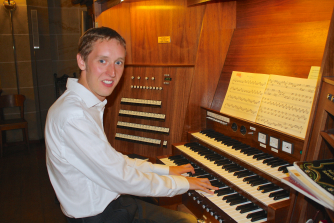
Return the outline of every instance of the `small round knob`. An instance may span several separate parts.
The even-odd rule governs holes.
[[[139,80],[142,78],[139,76],[136,78]]]

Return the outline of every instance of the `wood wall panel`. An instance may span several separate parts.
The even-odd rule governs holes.
[[[94,20],[98,23],[98,27],[105,26],[105,27],[109,27],[115,30],[125,39],[127,46],[127,50],[126,63],[132,63],[132,55],[131,38],[132,40],[131,33],[130,12],[130,5],[129,3],[127,4],[119,4],[116,6],[104,12]]]
[[[270,1],[262,0],[237,0],[237,28],[245,28],[265,26],[271,26],[271,27],[283,24],[289,25],[295,23],[304,23],[320,21],[329,20],[328,15],[330,14],[334,4],[334,1],[330,0],[321,0],[317,1],[311,0],[274,0]]]
[[[157,0],[155,1],[140,2],[131,4],[131,25],[133,53],[133,63],[158,64],[194,64],[195,62],[199,36],[201,27],[201,23],[205,7],[193,7],[187,8],[186,1],[174,0]],[[158,36],[171,36],[171,43],[158,43]]]
[[[315,2],[297,0],[291,1],[267,1],[249,0],[237,2],[237,29],[235,30],[217,89],[211,108],[219,111],[222,105],[228,86],[231,75],[233,71],[237,71],[280,75],[307,78],[310,70],[311,66],[321,66],[322,57],[324,50],[332,11],[334,3],[330,5],[327,0],[323,0]],[[317,21],[317,19],[309,20],[316,17],[311,14],[307,16],[304,13],[305,22],[301,22],[301,13],[289,15],[289,17],[294,16],[294,19],[289,18],[292,22],[288,24],[285,17],[287,12],[279,8],[287,9],[290,7],[298,12],[302,10],[306,7],[308,12],[311,3],[315,9],[319,8],[318,4],[329,7],[321,17],[322,21]],[[271,25],[267,22],[270,11],[276,17],[275,24]],[[274,6],[278,4],[280,2],[278,9],[274,11]],[[245,17],[246,17],[254,22],[247,22]],[[246,28],[238,28],[239,27],[248,27]],[[238,24],[243,22],[243,25]]]
[[[222,68],[224,64],[225,59],[233,33],[235,26],[235,12],[236,2],[221,2],[214,4],[207,4],[205,14],[203,20],[202,28],[195,66],[195,72],[189,100],[189,105],[185,122],[182,140],[186,140],[186,132],[193,130],[197,130],[201,128],[200,118],[195,118],[200,116],[201,113],[200,106],[209,107],[213,99]]]

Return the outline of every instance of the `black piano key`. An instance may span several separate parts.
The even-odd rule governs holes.
[[[212,151],[199,151],[198,154],[202,156],[209,155],[207,154],[212,154]]]
[[[274,200],[279,200],[284,198],[288,198],[289,197],[289,193],[287,191],[285,194],[281,194],[274,197]]]
[[[274,168],[276,167],[290,165],[288,163],[284,161],[279,161],[281,162],[276,162],[271,164],[271,167]]]
[[[189,147],[194,146],[199,144],[196,142],[191,142],[189,143],[185,143],[184,146]]]
[[[238,143],[238,141],[230,141],[226,143],[223,144],[227,146],[232,146]]]
[[[226,159],[224,160],[223,160],[215,162],[216,165],[220,166],[228,164],[231,164],[233,162],[230,160]]]
[[[218,155],[219,156],[213,156],[207,159],[210,160],[212,162],[218,161],[222,159],[223,159],[223,157]]]
[[[226,186],[222,186],[224,187],[217,189],[219,190],[214,191],[215,194],[218,194],[220,192],[225,192],[222,190],[231,189],[229,187],[225,185]]]
[[[261,190],[275,186],[277,186],[275,184],[271,183],[268,184],[259,186],[259,187],[256,189],[260,191]]]
[[[250,181],[259,179],[259,176],[257,175],[255,176],[246,177],[242,180],[245,182],[249,182]]]
[[[230,168],[228,170],[229,173],[239,171],[244,169],[244,168],[240,166],[236,166],[238,167]]]
[[[243,148],[249,148],[250,146],[246,144],[240,143],[242,144],[237,144],[233,146],[232,145],[232,149],[239,150]]]
[[[278,158],[274,158],[274,159],[269,160],[271,161],[269,161],[265,163],[269,166],[272,165],[272,164],[277,162],[282,161],[282,160]]]
[[[267,214],[264,210],[263,212],[261,212],[257,215],[251,218],[251,222],[259,221],[259,220],[267,218]]]
[[[185,159],[186,160],[173,160],[174,163],[181,165],[190,163],[190,161]]]
[[[256,150],[252,147],[247,147],[249,148],[242,148],[240,151],[240,153],[245,153]]]
[[[252,203],[251,204],[251,205],[247,207],[243,208],[240,209],[240,213],[243,214],[241,213],[245,213],[259,209],[260,208]]]
[[[225,184],[219,181],[214,181],[216,182],[210,182],[212,186],[214,186],[220,188],[227,186]]]
[[[263,210],[260,211],[251,213],[246,216],[246,218],[249,218],[247,219],[251,218],[262,215],[262,214],[266,212]]]
[[[168,159],[174,162],[181,162],[185,161],[190,162],[190,161],[184,158],[182,159]]]
[[[241,196],[238,194],[233,194],[231,195],[227,195],[223,197],[223,200],[229,200],[227,199],[235,198]]]
[[[280,166],[278,169],[278,171],[282,171],[288,167],[288,166],[292,166],[293,165],[289,164],[285,166]]]
[[[255,186],[261,185],[267,183],[268,183],[268,181],[264,179],[259,179],[261,180],[251,182],[250,184],[252,187]]]
[[[207,159],[211,157],[215,157],[219,156],[219,154],[212,152],[211,154],[207,154],[203,157]]]
[[[285,194],[287,192],[284,190],[280,190],[282,191],[273,192],[269,194],[269,197],[273,197]]]
[[[254,173],[248,170],[242,170],[244,171],[239,171],[235,173],[234,172],[234,176],[237,176],[237,178],[240,178],[248,176],[254,175]]]
[[[235,191],[233,189],[229,188],[224,188],[226,189],[221,189],[217,194],[217,196],[221,196],[233,193],[235,193]]]
[[[286,168],[284,168],[282,172],[284,173],[288,173],[288,169]]]
[[[222,169],[229,170],[227,169],[235,167],[238,165],[234,163],[229,163],[231,164],[224,164],[222,167]]]
[[[268,154],[265,153],[265,154],[254,155],[253,158],[257,160],[261,160],[273,157],[272,155]]]
[[[249,207],[253,207],[256,206],[252,203],[249,203],[247,204],[243,204],[236,207],[236,210],[241,210]]]
[[[265,193],[266,193],[274,191],[280,189],[280,187],[278,186],[274,186],[269,188],[264,189],[260,192]]]
[[[176,159],[184,159],[186,158],[181,155],[174,155],[176,156],[171,156],[167,158],[172,160]]]
[[[268,158],[264,160],[263,159],[263,164],[265,164],[272,161],[277,160],[277,158],[273,157],[269,158]]]
[[[247,198],[242,197],[242,198],[234,200],[230,202],[230,206],[238,205],[239,204],[243,203],[247,201]]]
[[[245,153],[247,156],[251,156],[257,154],[261,154],[264,152],[257,150],[252,150],[254,151],[250,151]]]

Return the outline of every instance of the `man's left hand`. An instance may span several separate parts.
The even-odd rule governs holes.
[[[193,174],[195,173],[194,169],[191,164],[184,164],[186,165],[176,166],[170,166],[169,169],[169,175],[182,175],[180,174],[191,172]]]

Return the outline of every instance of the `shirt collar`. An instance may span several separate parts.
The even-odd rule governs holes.
[[[66,86],[68,90],[70,90],[74,92],[84,101],[87,106],[88,107],[92,107],[96,105],[102,106],[103,108],[106,104],[107,102],[106,98],[105,100],[101,102],[94,94],[85,87],[79,83],[78,84],[78,79],[74,78],[68,78]]]

